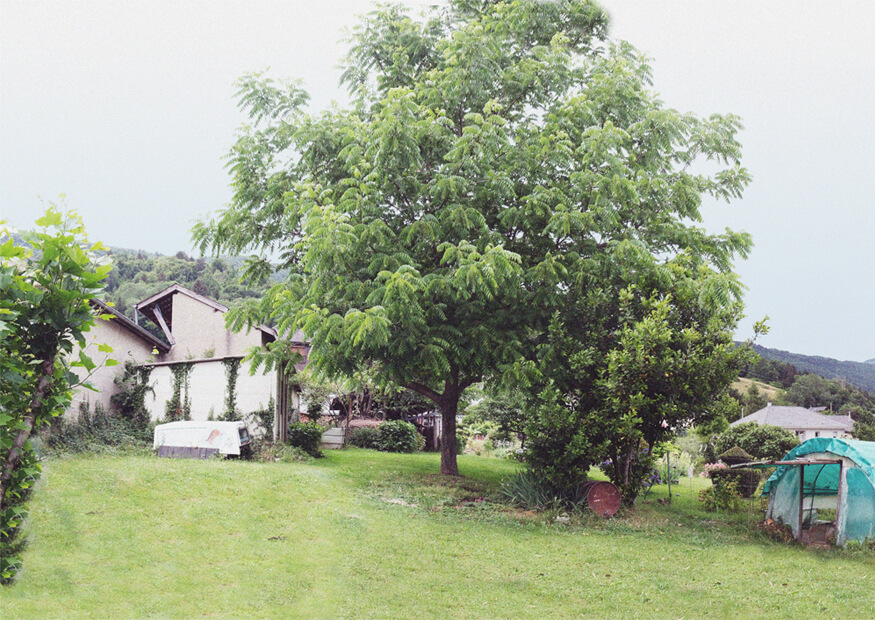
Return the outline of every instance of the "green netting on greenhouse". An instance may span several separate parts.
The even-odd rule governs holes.
[[[849,540],[862,540],[875,537],[875,442],[865,442],[856,440],[833,438],[815,438],[807,441],[790,451],[783,460],[825,459],[843,457],[851,460],[852,466],[846,468],[845,482],[847,486],[842,503],[838,507],[837,537],[840,543]],[[802,466],[779,466],[766,483],[763,493],[770,494],[770,512],[773,517],[791,525],[794,535],[798,535],[800,501],[799,476],[804,471],[802,498],[803,522],[817,518],[817,497],[837,496],[839,486],[839,474],[841,470],[839,464],[811,464]]]

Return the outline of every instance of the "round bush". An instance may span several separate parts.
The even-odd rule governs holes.
[[[348,444],[355,447],[377,450],[379,445],[379,429],[375,427],[358,427],[350,429]]]
[[[383,422],[378,428],[376,447],[380,451],[391,452],[412,453],[421,450],[424,446],[425,440],[411,423],[398,420]]]
[[[779,460],[800,442],[792,432],[771,425],[760,425],[755,422],[750,422],[731,427],[717,437],[714,443],[714,452],[719,454],[737,446],[758,460]]]
[[[322,427],[313,422],[304,423],[298,422],[294,422],[289,425],[287,443],[292,446],[300,448],[312,456],[316,457],[321,456],[321,452],[319,448],[323,431]]]

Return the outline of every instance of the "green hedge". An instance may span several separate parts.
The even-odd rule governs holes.
[[[347,443],[352,446],[361,448],[378,450],[379,440],[379,431],[377,427],[358,427],[350,429]]]
[[[312,456],[316,457],[323,456],[319,448],[323,432],[322,427],[314,422],[303,423],[299,422],[294,422],[289,425],[288,432],[287,443],[292,446],[300,448]]]

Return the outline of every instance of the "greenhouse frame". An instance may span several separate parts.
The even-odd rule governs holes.
[[[789,452],[782,460],[744,465],[761,468],[775,466],[775,470],[766,483],[763,492],[769,499],[767,518],[790,527],[795,539],[805,544],[818,545],[836,544],[843,546],[849,541],[863,541],[875,538],[875,443],[842,438],[821,438],[809,439]]]

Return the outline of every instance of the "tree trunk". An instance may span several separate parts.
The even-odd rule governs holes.
[[[7,455],[0,478],[0,503],[5,504],[6,491],[15,469],[20,459],[22,447],[30,436],[34,426],[38,409],[42,405],[43,399],[52,382],[54,371],[56,353],[52,352],[48,359],[44,360],[40,367],[40,377],[27,413],[22,421],[24,428],[20,429]]]
[[[459,476],[457,460],[456,421],[459,400],[464,389],[473,383],[474,379],[460,381],[458,369],[453,369],[450,378],[446,379],[443,393],[439,393],[423,384],[415,382],[408,383],[405,387],[432,400],[438,407],[441,412],[442,421],[441,438],[441,475]]]
[[[456,417],[458,409],[458,395],[453,398],[441,399],[445,402],[440,403],[440,407],[442,419],[441,444],[441,475],[459,476],[457,460]]]

